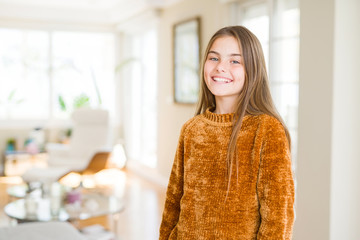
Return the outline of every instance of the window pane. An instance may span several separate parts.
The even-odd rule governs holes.
[[[155,29],[150,29],[139,34],[127,35],[125,41],[125,59],[134,59],[123,71],[122,77],[127,80],[124,81],[125,95],[125,110],[127,113],[125,117],[125,136],[126,148],[129,158],[149,167],[156,167],[157,159],[156,150],[157,152],[157,57],[157,33]]]
[[[243,9],[242,24],[243,25],[250,29],[258,38],[262,43],[267,43],[269,40],[269,19],[267,6],[266,2],[261,4],[251,5]]]
[[[54,32],[52,41],[53,55],[53,114],[55,118],[66,118],[73,109],[82,105],[88,105],[94,107],[102,107],[112,111],[114,110],[114,50],[114,38],[112,34],[102,33],[89,33],[67,32]],[[63,98],[66,108],[66,112],[60,108],[59,97]]]
[[[142,137],[142,144],[143,148],[141,160],[144,164],[150,167],[156,167],[157,136],[157,77],[156,79],[157,73],[157,47],[156,31],[152,30],[147,32],[144,34],[142,52],[143,79],[142,90],[143,99],[142,106]]]
[[[12,29],[0,29],[0,118],[4,120],[9,119],[44,119],[48,117],[49,113],[49,83],[48,79],[49,55],[49,36],[47,32],[39,31],[31,31]]]
[[[252,5],[242,8],[242,11],[240,24],[246,27],[256,35],[260,42],[264,53],[264,56],[268,69],[269,63],[269,20],[267,4],[265,3],[256,4]]]
[[[272,97],[273,97],[275,104],[279,112],[284,119],[289,128],[296,128],[297,126],[297,117],[298,95],[298,83],[278,84],[272,83],[271,86]]]
[[[300,11],[298,7],[298,0],[278,0],[274,1],[275,6],[274,7],[274,18],[277,19],[278,24],[274,25],[274,32],[273,34],[275,38],[282,37],[291,37],[298,36],[300,31]]]
[[[132,57],[137,60],[131,65],[131,69],[130,74],[125,74],[124,79],[129,77],[129,81],[125,82],[131,86],[125,88],[130,90],[130,107],[129,111],[130,115],[128,115],[130,120],[129,129],[132,132],[129,132],[129,145],[130,149],[129,154],[131,158],[139,160],[141,157],[141,149],[143,148],[141,139],[141,134],[142,130],[141,126],[141,120],[142,116],[141,112],[142,96],[141,92],[142,68],[141,62],[139,61],[140,57],[141,47],[141,37],[138,36],[130,38],[131,43]]]
[[[272,82],[298,82],[299,74],[299,38],[291,38],[289,39],[283,39],[278,41],[274,41],[273,45],[274,53],[276,54],[273,59],[274,62],[272,72]]]

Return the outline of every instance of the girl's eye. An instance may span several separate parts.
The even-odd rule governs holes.
[[[232,60],[231,63],[236,64],[240,64],[240,62],[236,60]]]
[[[214,61],[218,61],[218,58],[214,57],[210,57],[209,60]]]

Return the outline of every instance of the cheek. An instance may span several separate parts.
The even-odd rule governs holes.
[[[206,75],[209,71],[209,69],[210,67],[208,62],[205,62],[204,67],[204,74]]]
[[[234,72],[235,76],[237,76],[237,79],[243,82],[245,79],[245,71],[244,67],[239,67],[241,68],[237,68]]]
[[[212,70],[211,64],[207,63],[205,63],[204,68],[204,79],[207,80],[210,76],[210,74]]]

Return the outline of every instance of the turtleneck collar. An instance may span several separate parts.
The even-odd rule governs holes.
[[[213,122],[222,123],[232,123],[234,118],[234,113],[222,114],[218,114],[211,112],[211,110],[209,107],[205,112],[204,114],[205,118]]]

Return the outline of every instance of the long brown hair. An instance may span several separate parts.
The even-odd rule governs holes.
[[[241,128],[243,117],[246,115],[254,115],[267,114],[274,117],[280,121],[283,126],[290,146],[291,142],[289,132],[284,122],[277,111],[273,102],[270,91],[264,56],[260,42],[254,34],[246,28],[242,26],[229,26],[219,30],[213,35],[208,44],[202,61],[200,98],[197,106],[196,115],[203,113],[209,108],[216,108],[215,96],[209,90],[205,83],[204,76],[204,67],[207,56],[215,40],[222,37],[229,36],[233,37],[237,40],[242,53],[245,70],[245,80],[244,85],[239,95],[235,108],[234,122],[227,152],[227,165],[228,189],[229,191],[232,169],[235,160],[235,163],[238,167],[238,161],[236,155],[236,141]]]

